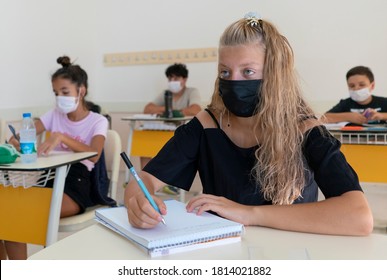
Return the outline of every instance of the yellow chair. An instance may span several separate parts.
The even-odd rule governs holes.
[[[109,191],[109,195],[112,199],[116,200],[119,173],[120,163],[120,154],[122,147],[121,140],[119,135],[116,131],[112,130],[108,130],[107,135],[105,142],[104,149],[106,165],[109,176],[110,182]],[[59,232],[68,232],[77,231],[91,225],[95,223],[94,219],[95,215],[95,210],[99,208],[109,207],[105,205],[97,205],[92,207],[87,208],[84,213],[73,216],[60,219],[59,228]]]

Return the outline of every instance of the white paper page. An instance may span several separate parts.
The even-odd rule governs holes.
[[[337,123],[328,123],[324,124],[325,126],[328,130],[331,129],[340,129],[349,123],[350,122],[339,122]]]

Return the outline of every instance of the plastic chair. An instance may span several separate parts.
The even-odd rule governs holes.
[[[6,124],[5,120],[0,118],[0,142],[1,144],[6,143],[4,142],[8,139],[6,139]]]
[[[119,173],[120,165],[120,153],[122,148],[120,136],[116,131],[112,130],[108,130],[106,139],[104,147],[106,166],[109,176],[110,181],[109,192],[108,196],[115,200],[116,200]],[[79,230],[89,226],[95,223],[95,210],[101,208],[105,208],[109,206],[103,205],[97,205],[92,207],[87,208],[84,213],[73,216],[62,218],[60,219],[59,228],[59,232],[70,232]]]

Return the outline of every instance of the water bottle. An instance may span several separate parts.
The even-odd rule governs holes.
[[[166,90],[164,96],[165,106],[165,110],[164,117],[168,118],[172,118],[173,116],[172,99],[172,92],[168,90]]]
[[[36,129],[34,123],[34,122],[31,117],[31,113],[23,113],[22,127],[21,128],[19,133],[20,135],[20,145],[21,159],[22,163],[32,163],[36,161],[37,160],[36,141]]]

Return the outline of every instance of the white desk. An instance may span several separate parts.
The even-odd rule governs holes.
[[[153,117],[152,115],[141,114],[137,115],[130,115],[126,117],[122,117],[121,120],[129,122],[129,130],[127,148],[127,154],[129,157],[132,153],[133,138],[133,134],[136,128],[139,129],[137,125],[140,122],[146,122],[144,123],[154,122],[162,124],[162,123],[167,122],[174,124],[185,122],[191,120],[193,116],[185,117],[171,118],[157,117]],[[144,147],[142,151],[139,152],[138,156],[149,156],[149,154],[143,151],[153,147]],[[161,141],[162,146],[165,142],[165,139],[161,139],[156,136],[152,135],[149,137],[154,137],[156,141]],[[165,130],[159,129],[154,129],[154,131],[169,132],[175,129],[169,129]],[[129,180],[129,172],[126,173],[126,182],[130,181]],[[170,132],[169,135],[173,135]],[[159,148],[159,145],[156,146]]]
[[[82,160],[90,158],[97,154],[94,152],[82,152],[80,153],[54,153],[51,155],[44,157],[38,157],[36,163],[26,164],[21,163],[19,157],[15,163],[7,165],[0,165],[0,170],[7,171],[20,171],[24,172],[35,171],[43,171],[53,169],[55,169],[55,178],[51,196],[49,211],[45,245],[48,246],[57,241],[59,223],[61,206],[66,175],[71,164],[76,163]],[[14,219],[18,220],[17,212],[12,209],[9,209],[9,205],[4,206],[4,203],[0,205],[0,210],[2,213],[6,213],[8,220],[12,219],[15,215]],[[3,189],[9,188],[12,189],[14,186],[9,186]],[[10,240],[1,236],[0,239]],[[23,187],[18,187],[15,189],[23,189]],[[23,240],[12,240],[17,241],[23,242]],[[37,205],[40,201],[36,201]]]
[[[157,124],[154,129],[142,128],[138,125],[142,122],[146,124],[153,123],[158,123],[162,124],[166,122],[173,124],[179,124],[184,123],[192,119],[194,117],[190,116],[173,118],[155,117],[151,115],[143,114],[139,114],[135,115],[130,115],[126,117],[122,117],[121,119],[129,122],[129,130],[127,146],[127,154],[129,157],[134,154],[131,152],[135,151],[135,156],[154,157],[164,145],[173,135],[174,129],[169,128],[164,130],[161,128],[157,129]],[[130,173],[127,168],[125,171],[125,183],[129,182],[130,177]],[[185,190],[180,190],[180,200],[185,201]]]
[[[343,128],[329,129],[332,135],[336,137],[342,144],[341,149],[347,160],[357,173],[361,182],[374,183],[387,183],[387,173],[385,170],[385,165],[381,163],[384,162],[387,156],[387,127],[373,128],[375,127],[364,127],[361,131],[353,130],[347,130],[351,127],[345,127],[343,131]]]
[[[343,259],[380,259],[387,260],[387,235],[375,234],[365,237],[332,236],[291,232],[259,227],[247,227],[241,242],[166,256],[160,259],[195,259],[199,260],[208,259],[236,260],[261,259],[330,259],[334,260]],[[64,259],[85,259],[89,260],[108,259],[114,260],[149,259],[148,255],[125,238],[100,224],[96,224],[65,238],[31,256],[29,259],[35,260]]]

